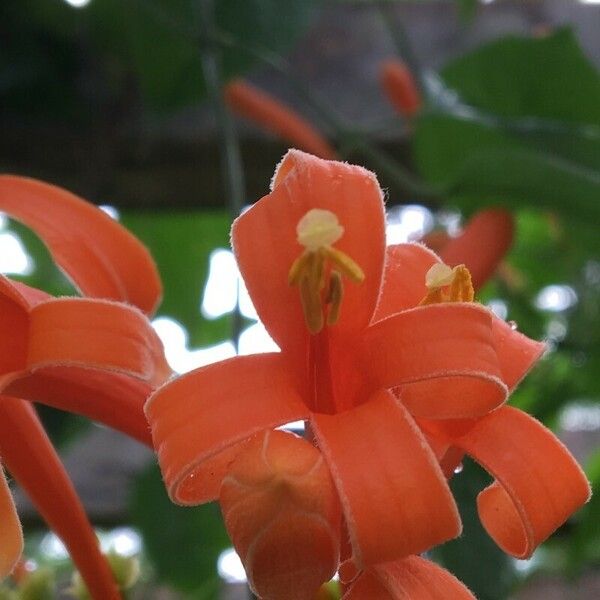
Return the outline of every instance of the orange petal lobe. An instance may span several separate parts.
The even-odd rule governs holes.
[[[419,553],[460,533],[460,521],[454,501],[435,457],[411,417],[394,396],[387,391],[379,391],[366,403],[352,410],[332,416],[313,414],[311,421],[318,444],[329,466],[340,497],[354,553],[353,561],[358,568],[396,559],[414,553]]]
[[[245,567],[251,587],[262,600],[313,600],[321,584],[329,580],[336,571],[338,560],[341,514],[336,492],[326,465],[320,452],[308,442],[291,434],[280,431],[266,431],[254,437],[246,444],[231,465],[223,481],[219,499],[228,532]]]
[[[0,468],[0,580],[10,573],[18,561],[23,549],[23,539],[21,527],[9,489],[1,465]]]
[[[376,312],[373,320],[378,321],[398,312],[418,306],[427,293],[426,280],[426,275],[433,264],[440,262],[439,257],[425,246],[417,243],[408,243],[388,246],[386,250],[386,262],[382,288]]]
[[[473,594],[457,579],[450,573],[434,563],[417,556],[411,556],[404,559],[391,562],[371,568],[361,575],[343,598],[343,600],[389,600],[475,600]]]
[[[120,597],[109,566],[101,553],[97,539],[76,493],[66,473],[31,404],[16,398],[0,396],[0,454],[9,470],[25,490],[42,516],[48,524],[63,541],[95,600],[118,600]]]
[[[542,355],[546,349],[546,344],[531,339],[512,328],[510,324],[495,317],[492,324],[492,333],[497,354],[499,359],[502,379],[510,390],[514,389]]]
[[[143,411],[145,401],[153,389],[147,382],[119,373],[96,369],[71,366],[67,367],[41,367],[32,372],[25,371],[17,374],[3,390],[5,394],[45,404],[61,410],[81,415],[122,432],[152,448],[152,440],[149,427]]]
[[[398,388],[401,400],[413,415],[430,418],[458,418],[485,414],[505,401],[507,393],[506,386],[501,382],[498,361],[492,338],[492,317],[489,311],[476,304],[448,303],[424,306],[394,315],[371,326],[364,334],[363,351],[373,383],[373,387]]]
[[[382,193],[374,175],[362,168],[339,162],[325,161],[296,150],[287,152],[273,179],[274,190],[259,201],[235,221],[232,231],[232,245],[245,281],[259,315],[272,336],[281,348],[300,357],[306,355],[309,334],[304,320],[298,288],[288,285],[288,274],[293,263],[304,250],[297,240],[296,226],[310,209],[322,209],[334,212],[344,230],[343,236],[333,245],[358,264],[365,274],[365,280],[360,285],[345,280],[340,319],[330,329],[332,333],[361,330],[369,323],[378,298],[385,252],[384,219]]]
[[[422,99],[411,72],[405,64],[397,60],[389,60],[383,63],[381,70],[381,82],[384,90],[393,106],[403,115],[407,117],[412,117],[420,110],[422,103]]]
[[[472,429],[455,443],[482,465],[497,480],[480,494],[477,501],[481,520],[489,534],[504,551],[518,558],[528,558],[538,545],[589,499],[590,489],[584,474],[575,460],[561,442],[547,429],[533,418],[512,407],[503,407],[478,421]]]
[[[135,376],[154,384],[162,383],[170,372],[162,350],[162,344],[145,316],[133,307],[109,301],[78,298],[58,298],[41,303],[33,308],[30,315],[30,326],[27,364],[29,368],[37,368],[45,366],[66,365],[103,368]]]
[[[258,125],[264,129],[275,134],[299,149],[325,159],[336,159],[336,154],[334,150],[324,137],[311,125],[293,110],[271,96],[247,82],[240,79],[236,79],[225,86],[224,95],[225,100],[231,110],[238,115]]]
[[[0,209],[31,228],[48,247],[55,261],[69,276],[78,288],[86,295],[130,302],[146,312],[153,312],[161,298],[161,283],[154,263],[147,250],[133,235],[102,211],[65,190],[43,182],[17,176],[5,175],[0,177]]]
[[[227,468],[241,447],[238,443],[263,430],[274,428],[292,421],[306,419],[308,412],[290,377],[290,371],[282,354],[273,353],[235,357],[188,373],[159,388],[148,401],[145,407],[166,486],[172,500],[181,504],[198,504],[216,499]]]
[[[502,209],[494,208],[480,211],[467,223],[461,235],[450,239],[440,252],[441,260],[451,266],[465,264],[470,271],[473,285],[477,291],[493,274],[510,247],[512,242],[514,230],[514,221],[511,213]]]
[[[27,339],[29,328],[28,304],[9,279],[0,275],[0,330],[2,334],[0,338],[0,375],[24,368],[27,354]]]

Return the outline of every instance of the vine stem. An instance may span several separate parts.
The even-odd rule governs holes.
[[[214,27],[214,9],[213,0],[201,0],[195,5],[201,34],[199,48],[202,70],[207,88],[207,92],[213,111],[219,134],[219,147],[222,175],[225,186],[226,196],[226,202],[232,221],[240,214],[245,202],[245,181],[238,136],[233,120],[223,100],[223,82],[221,71],[220,48],[212,42]],[[238,300],[232,314],[231,330],[236,352],[239,348],[239,339],[243,323]],[[238,283],[238,298],[239,300],[239,281]]]

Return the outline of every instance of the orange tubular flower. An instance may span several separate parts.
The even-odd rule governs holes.
[[[0,176],[0,209],[29,226],[46,243],[56,262],[84,294],[98,298],[53,298],[41,291],[0,276],[0,322],[3,334],[0,340],[0,456],[12,474],[27,492],[43,517],[63,540],[95,600],[120,598],[109,567],[100,552],[96,537],[75,491],[29,400],[45,403],[60,409],[81,414],[120,430],[146,444],[151,442],[141,407],[151,390],[166,379],[170,373],[160,342],[143,312],[152,312],[160,298],[160,282],[152,259],[139,241],[101,211],[59,188],[33,180],[10,176]],[[6,539],[7,557],[2,554],[1,568],[6,571],[19,548],[20,536],[13,509],[3,484],[0,505],[0,540]]]
[[[325,159],[336,159],[336,152],[323,136],[309,123],[293,110],[254,86],[240,79],[236,79],[225,85],[224,97],[229,107],[233,112],[303,150]]]
[[[305,420],[328,467],[338,495],[352,548],[342,556],[346,573],[417,554],[460,533],[458,511],[438,463],[410,411],[418,406],[417,416],[474,418],[503,405],[508,393],[501,376],[513,365],[497,334],[514,339],[488,310],[473,303],[417,304],[427,293],[421,264],[430,259],[429,252],[416,245],[403,245],[397,255],[413,257],[402,265],[408,286],[402,311],[383,313],[390,300],[377,310],[386,256],[382,194],[374,175],[360,167],[322,160],[295,150],[288,153],[276,171],[271,192],[235,221],[231,240],[242,273],[259,315],[282,352],[238,357],[195,370],[161,387],[145,405],[167,490],[176,503],[192,505],[224,497],[221,486],[233,461],[244,454],[248,438],[296,420]],[[393,276],[390,289],[403,290],[404,278]],[[419,296],[414,298],[414,273],[419,275]],[[402,388],[402,402],[387,390]],[[254,579],[255,588],[270,584]],[[279,597],[292,597],[281,589]],[[393,253],[388,261],[396,266]]]
[[[417,87],[412,74],[405,64],[397,60],[389,60],[384,62],[381,68],[381,84],[391,103],[397,110],[401,114],[409,118],[415,116],[419,111],[422,105],[421,95]]]
[[[482,523],[490,535],[504,551],[518,558],[528,558],[539,544],[590,498],[590,487],[581,468],[560,441],[537,421],[519,410],[506,406],[467,416],[463,411],[470,408],[468,399],[455,403],[447,388],[440,388],[436,398],[425,403],[421,397],[415,399],[410,388],[400,386],[394,391],[423,430],[449,477],[465,453],[475,459],[495,478],[494,483],[480,493],[477,502]],[[381,318],[409,308],[423,298],[442,303],[453,302],[452,287],[461,268],[451,269],[445,266],[435,254],[423,246],[414,244],[388,247],[388,259],[377,317]],[[527,338],[502,320],[493,318],[492,332],[503,380],[510,390],[514,389],[544,351],[545,345]],[[483,251],[479,258],[466,249],[476,250],[478,239],[483,249],[491,236],[506,239],[507,219],[500,213],[489,213],[465,231],[463,237],[452,241],[442,250],[443,254],[466,259],[468,254],[483,278],[491,272],[490,251]],[[426,284],[432,273],[446,271],[450,276],[438,287]]]

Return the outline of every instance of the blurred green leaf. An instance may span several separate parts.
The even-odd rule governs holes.
[[[210,321],[202,318],[200,311],[202,296],[208,273],[210,253],[217,248],[229,248],[230,218],[225,211],[201,211],[188,213],[152,213],[128,212],[122,214],[121,222],[147,245],[157,263],[164,287],[164,297],[158,313],[167,315],[179,321],[187,330],[190,337],[189,341],[192,346],[206,346],[230,337],[230,326],[227,318]]]
[[[145,551],[152,562],[160,579],[192,595],[196,600],[217,598],[217,591],[219,583],[216,567],[218,557],[223,550],[231,546],[223,524],[218,505],[213,503],[197,507],[182,507],[174,505],[167,496],[158,467],[154,465],[137,477],[131,503],[131,512],[133,523],[142,533]]]
[[[458,92],[462,100],[471,105],[505,117],[520,117],[529,116],[575,123],[600,124],[600,77],[594,67],[584,55],[573,32],[567,29],[561,29],[546,37],[528,38],[510,36],[490,43],[446,65],[441,74],[447,85]]]

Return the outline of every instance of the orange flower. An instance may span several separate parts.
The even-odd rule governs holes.
[[[3,334],[0,340],[0,456],[12,474],[27,492],[48,524],[63,539],[94,598],[103,600],[119,597],[109,567],[100,552],[96,537],[75,491],[29,400],[41,402],[94,419],[116,428],[145,443],[150,443],[142,409],[143,403],[153,387],[164,381],[170,372],[162,351],[162,346],[142,310],[152,312],[160,297],[160,282],[153,262],[140,242],[101,211],[63,190],[37,181],[3,175],[0,179],[0,209],[29,226],[46,243],[56,262],[84,294],[98,298],[53,298],[41,291],[0,276],[0,320]],[[1,573],[8,571],[20,549],[20,529],[3,479],[0,506],[0,539],[6,539],[7,558],[2,554]]]
[[[398,313],[384,317],[378,305],[386,255],[382,193],[373,174],[359,167],[318,159],[298,151],[290,151],[276,170],[271,192],[235,221],[231,240],[242,273],[259,315],[282,352],[238,357],[199,369],[166,384],[152,395],[145,406],[167,490],[176,503],[192,505],[217,499],[228,470],[251,436],[296,420],[306,420],[335,484],[351,545],[351,563],[357,570],[407,557],[460,534],[458,511],[441,469],[405,404],[387,390],[399,386],[426,415],[468,417],[483,415],[505,402],[507,389],[501,378],[503,365],[496,352],[497,321],[487,309],[469,302],[416,306],[428,290]],[[410,283],[421,265],[408,263],[405,276]],[[407,245],[418,263],[427,250]],[[393,278],[394,285],[402,290],[402,278]]]
[[[244,80],[236,79],[227,84],[224,91],[224,97],[229,107],[233,112],[303,150],[325,159],[332,159],[336,157],[336,153],[327,140],[310,124],[292,109]]]
[[[397,60],[388,60],[382,64],[381,71],[381,83],[391,103],[397,110],[400,113],[406,117],[413,117],[418,113],[422,105],[421,95],[416,85],[412,74],[405,64]]]
[[[432,396],[426,404],[421,397],[414,399],[412,389],[400,386],[395,389],[396,394],[419,424],[438,456],[448,477],[465,454],[475,458],[496,480],[479,495],[477,503],[481,520],[487,531],[503,550],[518,558],[528,558],[538,545],[589,499],[590,489],[584,474],[572,456],[557,438],[537,421],[519,410],[505,406],[467,417],[468,400],[454,404],[448,388],[430,389]],[[425,247],[418,245],[401,245],[388,248],[388,259],[378,317],[382,318],[409,308],[433,292],[425,285],[431,270],[445,269],[439,258]],[[491,239],[507,240],[507,216],[500,211],[489,211],[466,230],[463,236],[450,241],[442,250],[443,255],[466,261],[471,260],[480,274],[481,283],[491,274],[494,251],[485,248]],[[545,345],[527,338],[502,320],[494,318],[492,328],[502,379],[510,390],[514,389],[545,349]],[[446,296],[435,301],[452,302],[453,298]],[[496,260],[501,259],[502,253],[497,253]]]

